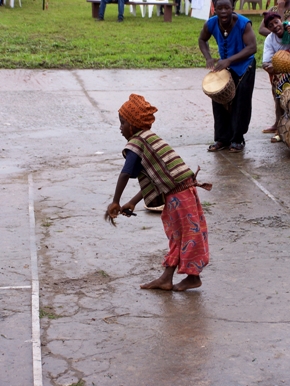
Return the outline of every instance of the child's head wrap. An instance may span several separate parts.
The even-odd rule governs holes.
[[[265,12],[263,13],[264,19],[264,24],[267,29],[270,22],[271,21],[276,18],[282,19],[281,18],[280,14],[273,12]]]
[[[146,101],[144,97],[136,94],[131,94],[128,101],[124,103],[118,111],[121,116],[128,122],[135,127],[139,128],[143,130],[150,129],[152,125],[155,120],[154,113],[158,111],[158,109],[150,104],[150,103]]]

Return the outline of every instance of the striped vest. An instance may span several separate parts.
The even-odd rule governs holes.
[[[193,171],[187,166],[179,155],[162,139],[150,130],[145,130],[137,133],[129,140],[123,152],[123,155],[126,159],[126,148],[137,154],[141,159],[141,163],[144,168],[138,177],[144,200],[146,205],[149,206],[151,201],[162,194],[166,194],[176,187],[179,184],[190,177],[194,175]]]

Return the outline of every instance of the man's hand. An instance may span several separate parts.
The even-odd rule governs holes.
[[[206,68],[209,69],[213,70],[216,62],[217,62],[218,59],[217,59],[209,58],[211,59],[207,59],[206,62]]]
[[[213,70],[215,72],[220,71],[229,67],[231,63],[229,59],[222,59],[224,60],[219,60],[215,66]]]

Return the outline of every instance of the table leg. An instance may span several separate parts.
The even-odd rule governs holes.
[[[172,20],[172,5],[166,4],[164,4],[164,21],[167,22],[171,22]]]

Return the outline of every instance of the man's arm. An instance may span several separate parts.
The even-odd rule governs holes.
[[[198,42],[199,42],[199,47],[206,61],[206,68],[213,69],[215,64],[216,60],[211,57],[210,50],[208,42],[211,36],[210,32],[208,30],[207,24],[205,23],[203,28],[200,34]]]
[[[243,36],[243,41],[245,45],[245,47],[238,53],[234,55],[229,58],[232,64],[233,63],[238,62],[242,60],[246,59],[257,52],[257,48],[256,37],[250,23],[248,23],[245,29]]]
[[[216,71],[220,71],[229,67],[233,63],[235,63],[243,60],[246,59],[252,55],[256,53],[257,49],[256,38],[250,23],[248,23],[245,29],[243,37],[243,41],[245,45],[245,46],[241,51],[236,54],[235,54],[228,58],[218,61],[214,69]]]

